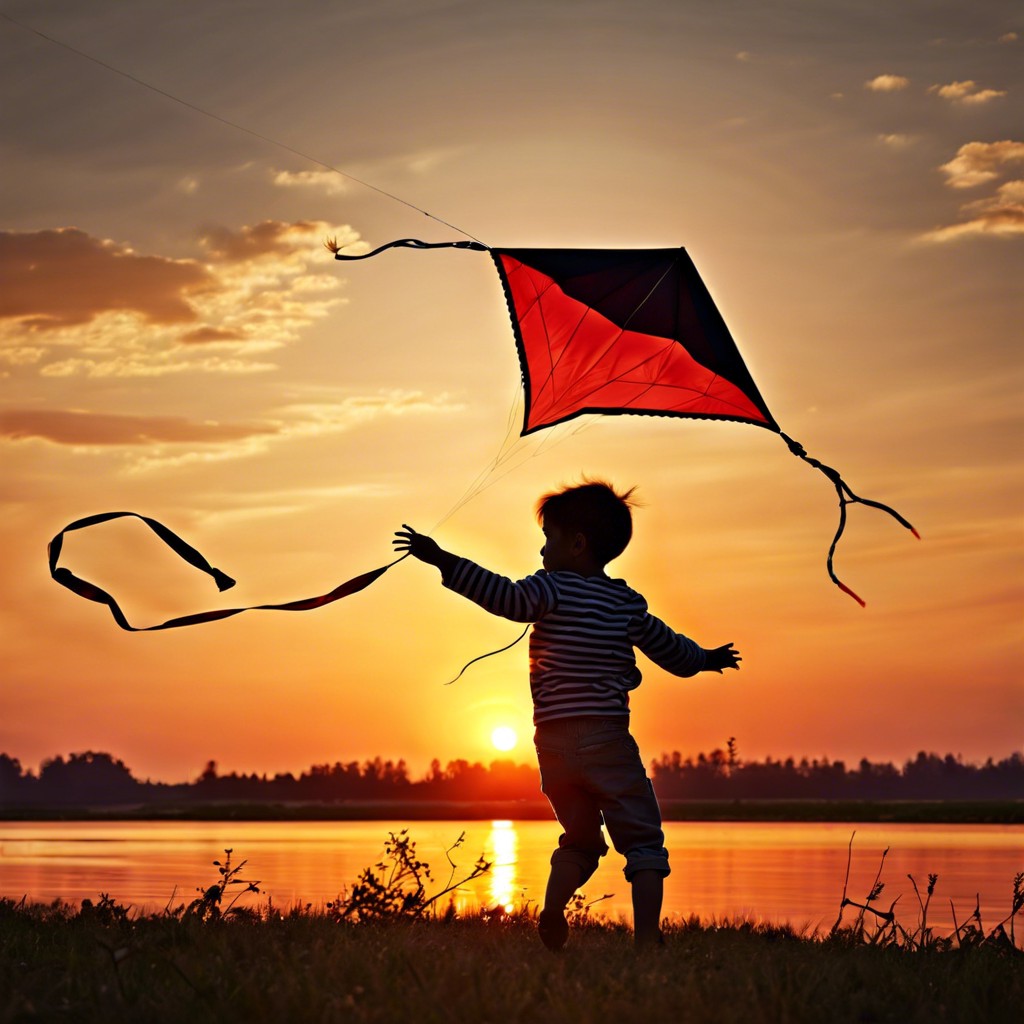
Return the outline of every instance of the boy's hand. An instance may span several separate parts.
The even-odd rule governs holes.
[[[438,567],[443,572],[455,562],[455,556],[443,550],[434,540],[427,536],[419,534],[410,526],[403,524],[402,530],[396,531],[393,543],[396,552],[408,553],[419,560]]]
[[[733,644],[729,643],[718,648],[706,651],[704,671],[714,671],[720,673],[726,668],[738,669],[741,658],[738,652],[734,650]]]

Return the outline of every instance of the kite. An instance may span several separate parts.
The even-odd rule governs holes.
[[[846,526],[847,505],[858,503],[884,511],[919,538],[913,526],[890,506],[855,495],[837,471],[809,456],[801,445],[783,432],[760,394],[721,315],[685,249],[580,249],[492,248],[478,241],[428,242],[408,238],[389,242],[365,254],[343,254],[333,240],[325,243],[337,260],[363,260],[392,248],[432,249],[457,248],[490,253],[504,291],[520,361],[525,401],[521,437],[587,414],[618,415],[622,414],[711,419],[748,423],[777,433],[794,454],[825,475],[837,491],[840,521],[826,558],[829,579],[863,606],[865,602],[838,578],[833,567],[834,552]],[[126,515],[141,519],[181,557],[213,578],[222,592],[235,582],[160,522],[131,512],[111,512],[78,519],[59,532],[49,544],[49,568],[53,580],[87,599],[108,605],[119,627],[132,631],[166,629],[222,619],[249,610],[310,610],[363,590],[404,557],[341,584],[327,594],[298,601],[194,613],[148,627],[132,627],[111,595],[58,564],[65,534]]]
[[[802,446],[782,431],[760,394],[714,301],[684,248],[634,249],[587,249],[491,248],[479,242],[426,243],[415,239],[400,239],[361,255],[342,254],[331,240],[326,244],[339,260],[367,259],[395,246],[422,249],[449,247],[489,252],[504,290],[519,355],[525,398],[522,437],[585,414],[631,414],[727,420],[749,423],[778,433],[791,452],[825,475],[837,492],[840,520],[825,562],[829,578],[862,606],[866,603],[834,574],[833,561],[836,547],[845,529],[848,504],[859,503],[886,512],[919,539],[918,531],[890,506],[855,495],[837,471],[810,457]]]

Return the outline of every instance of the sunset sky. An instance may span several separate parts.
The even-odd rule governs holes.
[[[540,568],[536,496],[585,473],[639,488],[634,544],[609,569],[645,594],[654,612],[707,647],[734,641],[744,657],[742,672],[677,680],[648,664],[632,705],[635,732],[646,757],[713,749],[735,736],[741,756],[903,760],[922,750],[998,759],[1024,747],[1022,330],[1024,263],[1024,17],[1011,2],[669,0],[227,2],[4,0],[0,5],[0,501],[0,748],[32,769],[59,752],[109,750],[143,779],[192,780],[212,758],[222,771],[275,772],[383,755],[424,773],[431,758],[492,760],[494,727],[516,729],[515,760],[532,759],[525,642],[444,685],[469,658],[510,642],[520,631],[441,589],[435,569],[406,560],[364,593],[312,613],[255,612],[191,629],[132,634],[49,579],[45,545],[67,522],[98,511],[135,510],[168,524],[239,582],[225,595],[135,522],[124,520],[69,537],[62,563],[114,593],[140,626],[197,610],[307,598],[391,559],[391,534],[403,521],[512,578]],[[861,494],[893,505],[920,529],[921,543],[883,514],[855,506],[835,561],[838,574],[868,601],[863,610],[828,581],[824,561],[838,517],[834,490],[769,431],[741,424],[638,417],[596,417],[503,446],[508,420],[521,417],[518,359],[498,278],[486,253],[393,251],[366,262],[338,264],[322,246],[326,236],[366,249],[398,237],[460,240],[467,233],[497,247],[687,247],[778,423]],[[511,457],[464,506],[447,515],[502,451]]]

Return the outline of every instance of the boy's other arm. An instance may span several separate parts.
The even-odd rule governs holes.
[[[458,560],[457,556],[441,548],[432,538],[418,533],[410,526],[403,524],[402,530],[396,531],[393,545],[396,551],[412,555],[416,559],[435,566],[440,570],[443,579],[448,580]]]
[[[704,671],[714,671],[719,673],[728,668],[739,670],[739,663],[742,659],[731,642],[715,649],[705,650],[705,660]]]
[[[715,649],[705,649],[689,638],[672,630],[669,626],[655,616],[648,613],[638,622],[637,633],[630,637],[635,646],[662,668],[677,676],[690,677],[702,671],[713,671],[721,673],[724,668],[738,668],[739,656],[731,643]]]

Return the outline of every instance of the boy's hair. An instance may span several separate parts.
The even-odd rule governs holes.
[[[620,494],[609,484],[603,481],[584,478],[584,484],[569,486],[542,496],[537,505],[536,512],[538,521],[564,530],[577,531],[584,535],[596,559],[603,565],[615,558],[624,551],[632,536],[631,500],[635,487]]]

